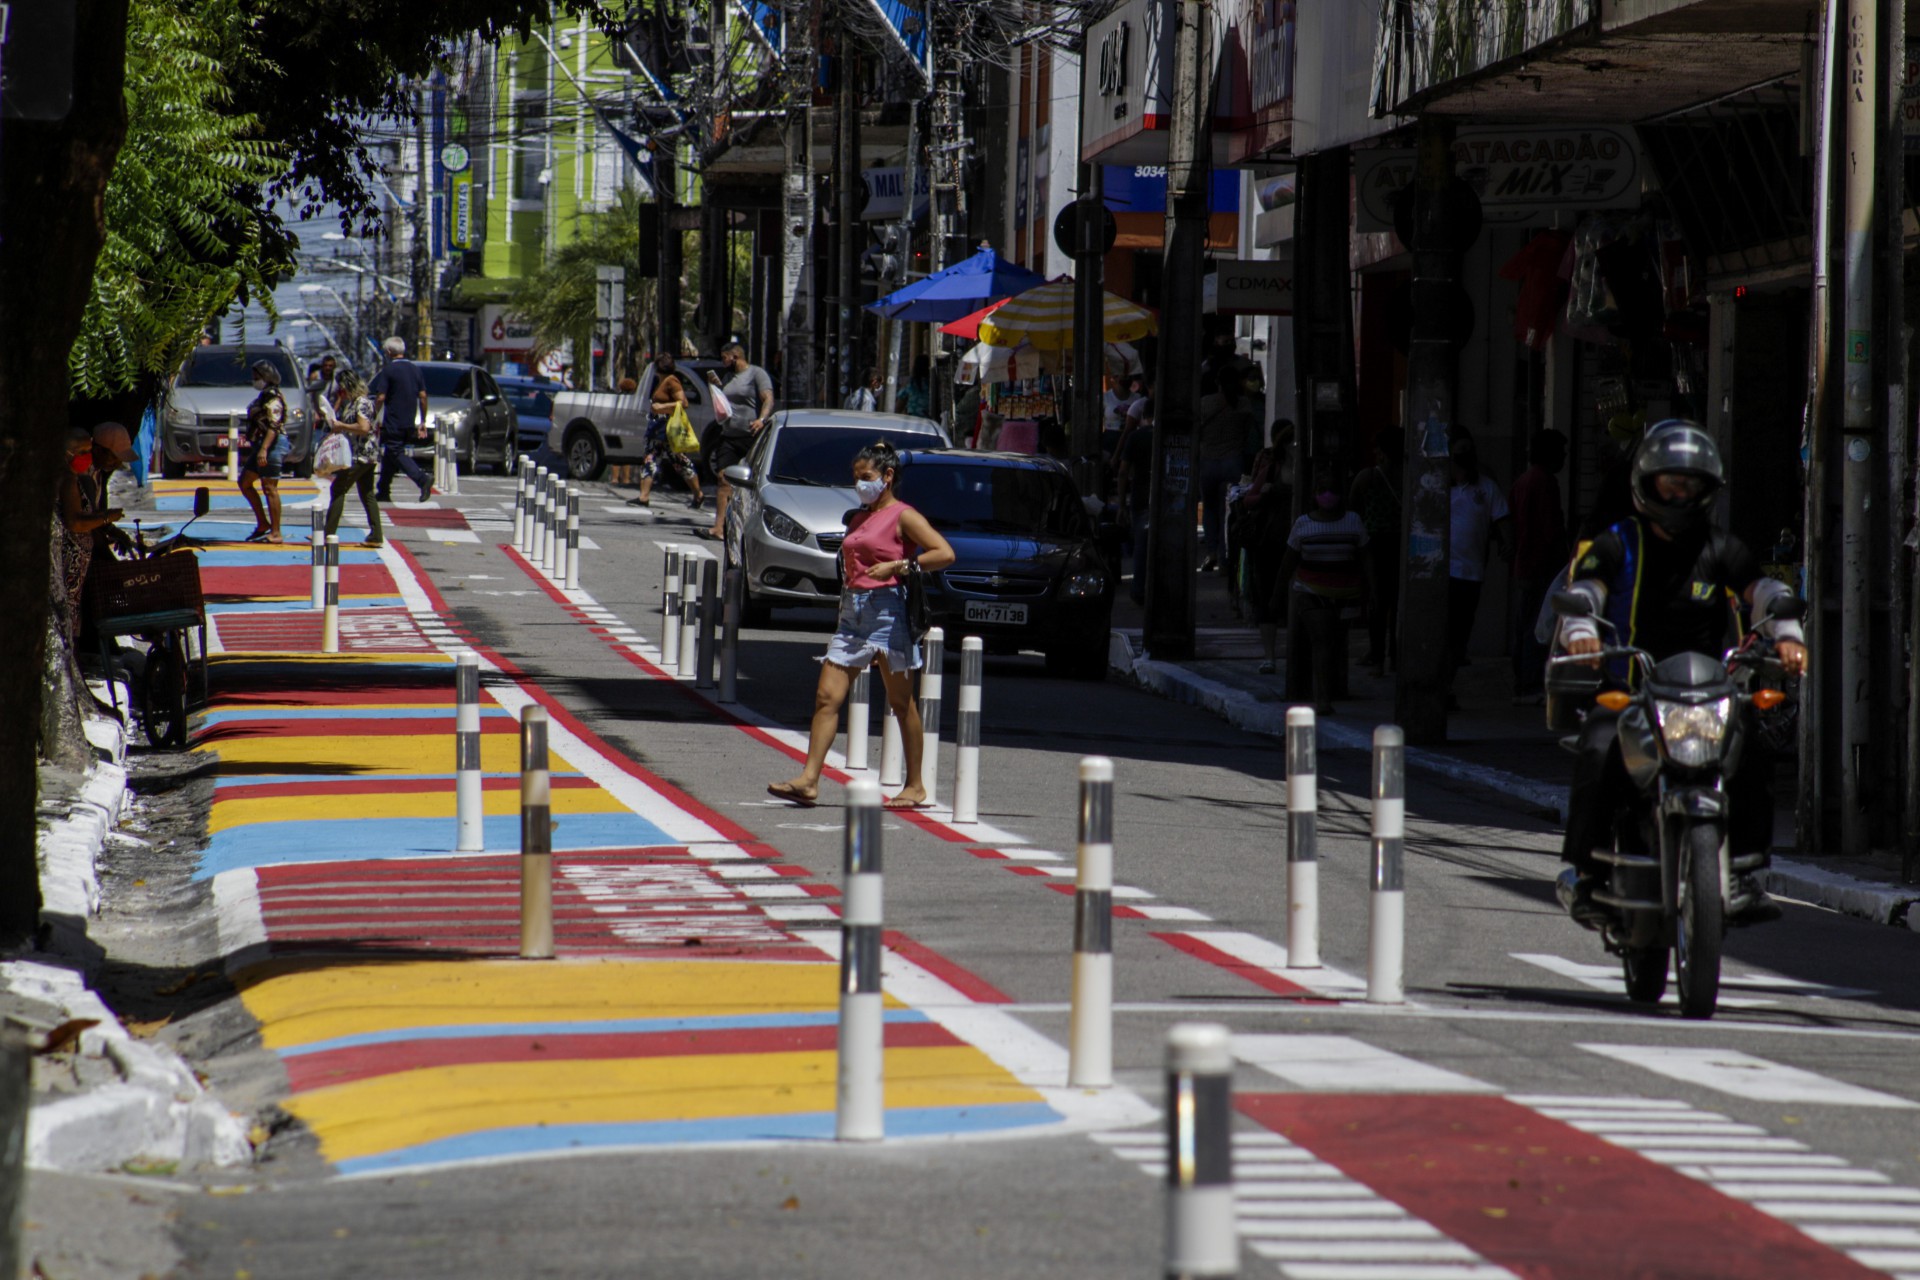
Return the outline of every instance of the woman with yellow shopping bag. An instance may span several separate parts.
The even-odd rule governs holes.
[[[649,424],[639,493],[628,505],[650,506],[653,483],[663,463],[671,466],[692,493],[692,509],[701,508],[704,498],[691,455],[698,453],[698,440],[687,417],[685,388],[677,375],[675,357],[664,353],[655,359],[655,379],[651,388]]]

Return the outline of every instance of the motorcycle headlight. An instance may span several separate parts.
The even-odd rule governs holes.
[[[1097,571],[1074,573],[1067,578],[1065,588],[1067,595],[1078,597],[1087,597],[1096,596],[1104,592],[1107,586],[1107,579],[1104,573]]]
[[[763,523],[768,532],[782,540],[797,544],[805,543],[809,532],[799,523],[784,513],[773,507],[765,507],[763,514]]]
[[[1655,700],[1655,711],[1668,752],[1675,762],[1686,767],[1701,767],[1719,758],[1725,739],[1732,706],[1730,697],[1703,703],[1685,703],[1663,700]]]

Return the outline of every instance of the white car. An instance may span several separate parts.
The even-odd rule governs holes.
[[[851,475],[853,460],[862,448],[883,438],[902,450],[946,447],[951,443],[939,422],[914,416],[843,410],[804,409],[778,412],[755,439],[744,460],[722,473],[735,489],[726,518],[727,563],[745,566],[747,619],[763,625],[773,605],[836,605],[841,587],[838,552],[845,533],[844,516],[859,505]]]
[[[553,397],[552,423],[547,446],[565,460],[569,479],[584,481],[597,478],[608,463],[637,463],[644,457],[655,371],[649,362],[634,393],[564,390]],[[696,435],[703,439],[713,420],[712,402],[703,375],[709,369],[727,377],[719,361],[701,358],[683,358],[677,361],[680,380],[687,395],[689,420]]]

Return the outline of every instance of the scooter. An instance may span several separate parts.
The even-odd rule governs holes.
[[[1783,673],[1770,645],[1750,642],[1718,659],[1702,653],[1680,653],[1659,662],[1636,646],[1608,645],[1599,655],[1555,656],[1549,664],[1564,685],[1585,678],[1598,685],[1598,661],[1625,660],[1636,677],[1630,689],[1597,692],[1593,701],[1616,716],[1617,748],[1634,792],[1632,805],[1615,816],[1613,845],[1593,855],[1610,866],[1609,884],[1593,893],[1593,901],[1609,910],[1606,922],[1587,924],[1601,932],[1608,951],[1621,957],[1628,996],[1636,1002],[1657,1003],[1667,991],[1670,957],[1682,1016],[1699,1020],[1713,1017],[1719,992],[1722,944],[1728,919],[1748,905],[1740,877],[1764,866],[1763,852],[1733,857],[1728,850],[1729,806],[1726,783],[1738,769],[1757,715],[1778,709],[1788,696],[1776,686]],[[1617,634],[1582,593],[1561,590],[1551,598],[1560,616],[1593,618],[1606,632]],[[1572,905],[1575,874],[1570,868],[1557,885],[1563,905]],[[1775,617],[1799,616],[1803,603],[1774,609]]]

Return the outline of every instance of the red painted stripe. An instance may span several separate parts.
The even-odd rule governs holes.
[[[460,510],[444,508],[406,509],[387,507],[381,512],[391,524],[401,527],[420,527],[465,529],[469,527],[466,516]]]
[[[1331,1003],[1315,993],[1261,967],[1249,964],[1191,935],[1182,933],[1152,933],[1154,937],[1184,953],[1228,971],[1277,995],[1306,1000]]]
[[[897,931],[883,931],[883,943],[887,948],[896,952],[904,959],[924,969],[976,1003],[999,1004],[1013,1003],[1011,997],[965,968],[928,947]]]
[[[298,1092],[411,1070],[489,1063],[596,1060],[829,1051],[836,1047],[837,1027],[826,1025],[806,1027],[727,1029],[591,1035],[562,1034],[520,1038],[496,1037],[422,1040],[351,1047],[283,1058],[292,1091]],[[953,1047],[963,1043],[936,1022],[886,1023],[883,1041],[887,1049]]]
[[[1145,913],[1136,908],[1122,905],[1114,905],[1112,909],[1112,916],[1116,919],[1144,919],[1149,918]]]
[[[1009,865],[1002,868],[1010,874],[1025,877],[1044,877],[1048,873],[1036,866],[1022,863]]]
[[[297,601],[311,601],[311,563],[300,561],[281,566],[202,566],[201,571],[206,598],[250,601],[278,596]],[[377,564],[345,564],[340,567],[341,595],[388,596],[398,595],[397,584],[385,566]]]
[[[1618,1280],[1622,1277],[1688,1277],[1692,1280],[1745,1280],[1758,1274],[1801,1278],[1862,1277],[1878,1274],[1755,1209],[1681,1173],[1501,1098],[1472,1096],[1252,1094],[1236,1099],[1239,1110],[1307,1149],[1488,1259],[1530,1280]]]
[[[1049,889],[1058,893],[1071,896],[1076,892],[1076,886],[1071,883],[1065,883],[1056,879],[1045,885]]]
[[[1006,859],[1007,855],[999,850],[988,848],[972,848],[967,851],[977,857],[985,859]]]

